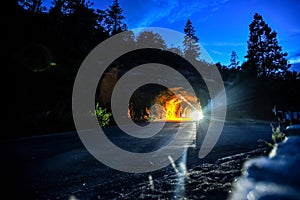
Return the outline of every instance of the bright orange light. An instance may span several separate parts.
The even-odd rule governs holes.
[[[201,107],[200,103],[197,97],[193,95],[181,88],[171,88],[160,92],[155,101],[155,105],[161,105],[153,107],[149,115],[151,115],[155,121],[165,121],[174,122],[193,121],[197,121],[203,118]]]
[[[180,102],[182,102],[177,99],[178,98],[174,98],[166,102],[165,109],[166,116],[166,120],[170,120],[178,118],[181,118],[181,109]]]

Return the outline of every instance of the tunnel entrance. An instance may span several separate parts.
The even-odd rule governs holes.
[[[180,87],[174,88],[156,88],[156,92],[152,86],[152,90],[145,93],[145,88],[143,88],[143,93],[141,88],[136,91],[131,98],[128,109],[128,117],[136,121],[172,121],[194,121],[199,120],[203,118],[202,110],[199,99],[196,96]],[[152,97],[149,97],[149,93],[152,93]],[[151,98],[151,100],[148,99]]]
[[[159,93],[155,99],[154,107],[150,107],[150,117],[154,118],[154,120],[178,121],[189,121],[198,120],[202,118],[202,111],[200,103],[197,97],[189,92],[183,89],[178,87],[179,88],[171,88],[164,90]]]

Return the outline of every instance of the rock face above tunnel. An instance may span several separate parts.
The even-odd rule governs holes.
[[[300,163],[300,136],[293,136],[286,138],[283,142],[276,144],[268,157],[260,157],[251,159],[244,163],[243,174],[234,184],[232,194],[228,200],[241,200],[245,199],[262,200],[276,199],[293,200],[300,200],[300,171],[299,167]]]

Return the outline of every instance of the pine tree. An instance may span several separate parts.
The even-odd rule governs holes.
[[[196,31],[195,30],[189,18],[184,28],[184,32],[185,34],[183,43],[184,49],[184,54],[186,58],[193,59],[197,59],[200,55],[200,47],[198,43],[198,38],[195,34]]]
[[[287,62],[286,55],[287,57],[287,53],[283,53],[281,46],[280,47],[276,38],[277,33],[270,28],[265,22],[262,17],[262,16],[257,13],[255,13],[253,22],[249,26],[250,34],[248,42],[247,40],[248,48],[247,54],[244,58],[248,58],[246,65],[246,69],[254,74],[259,77],[265,78],[266,77],[284,77],[287,71],[290,66]]]
[[[239,67],[238,65],[239,65],[238,57],[235,51],[232,51],[230,60],[230,64],[229,67],[236,69],[240,68]]]
[[[113,35],[119,33],[123,31],[127,30],[127,25],[122,21],[126,18],[122,15],[123,10],[120,6],[118,0],[114,0],[112,5],[107,9],[106,8],[104,19],[105,17],[105,21],[106,27],[112,36]]]

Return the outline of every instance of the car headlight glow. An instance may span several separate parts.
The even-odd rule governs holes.
[[[197,110],[196,110],[192,112],[191,115],[191,116],[194,121],[198,121],[202,119],[203,119],[203,115],[202,112],[201,112]]]

